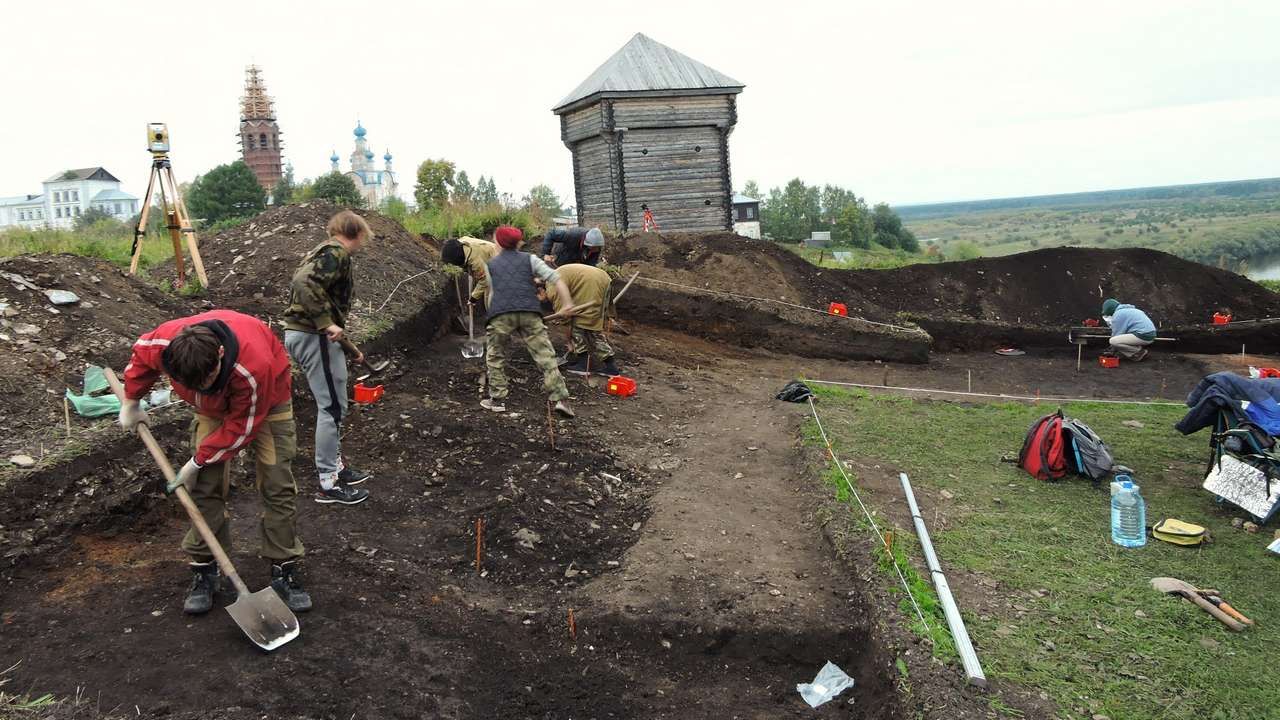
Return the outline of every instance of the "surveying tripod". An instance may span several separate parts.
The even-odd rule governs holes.
[[[153,198],[158,187],[161,204],[160,208],[164,213],[173,245],[178,288],[184,286],[186,281],[181,239],[185,236],[192,263],[202,287],[207,288],[209,284],[188,212],[178,190],[168,155],[169,139],[166,126],[160,123],[153,123],[148,125],[148,149],[153,158],[149,180],[131,250],[130,275],[136,274],[140,258],[142,242],[145,236]]]

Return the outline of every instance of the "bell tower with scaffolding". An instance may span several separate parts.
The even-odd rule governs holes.
[[[265,190],[270,193],[283,174],[279,125],[276,120],[273,101],[267,94],[261,76],[260,67],[251,64],[245,70],[245,93],[241,99],[240,126],[239,136],[243,158]]]

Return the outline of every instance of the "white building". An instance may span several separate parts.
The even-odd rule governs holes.
[[[733,198],[733,206],[734,232],[739,235],[755,239],[761,239],[760,203],[758,199],[739,194],[735,194]]]
[[[138,198],[120,190],[121,181],[101,167],[66,170],[57,174],[43,182],[43,192],[39,194],[0,198],[0,227],[18,226],[29,228],[73,228],[76,219],[91,208],[96,208],[121,221],[127,221],[138,213]]]
[[[365,138],[367,132],[359,122],[353,132],[355,139],[355,146],[350,156],[351,170],[344,174],[352,179],[357,189],[364,198],[367,207],[377,209],[387,199],[396,196],[398,186],[395,173],[392,169],[392,157],[388,149],[384,155],[384,170],[375,169],[374,152],[368,148]],[[330,157],[332,172],[340,172],[339,158],[335,150]]]

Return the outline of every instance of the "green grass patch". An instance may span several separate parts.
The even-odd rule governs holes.
[[[35,230],[12,228],[0,232],[0,257],[41,253],[64,253],[104,259],[122,267],[129,267],[133,240],[132,230],[100,231],[92,227],[82,231],[57,230],[49,229]],[[148,235],[143,242],[139,269],[148,269],[174,257],[172,242],[166,237]]]
[[[795,244],[779,243],[781,246],[799,255],[811,263],[820,267],[840,269],[891,269],[924,262],[932,262],[942,259],[920,253],[911,253],[898,249],[889,249],[875,244],[869,249],[849,247],[813,248]],[[835,252],[850,253],[850,258],[845,261],[836,260]]]
[[[1280,704],[1280,680],[1266,659],[1275,656],[1280,624],[1280,561],[1263,549],[1271,534],[1249,534],[1229,526],[1233,513],[1199,488],[1208,446],[1206,436],[1183,437],[1171,428],[1183,411],[1175,407],[1068,404],[1063,411],[1088,423],[1108,442],[1118,462],[1133,468],[1148,505],[1148,523],[1171,516],[1208,526],[1216,542],[1196,550],[1152,541],[1136,551],[1120,548],[1109,540],[1109,489],[1080,478],[1045,484],[1000,461],[1002,454],[1017,453],[1028,425],[1054,407],[1007,403],[977,405],[912,399],[818,387],[819,411],[838,456],[863,458],[910,474],[940,557],[953,585],[975,581],[966,571],[997,585],[973,588],[990,604],[962,609],[988,676],[1045,690],[1068,718],[1101,713],[1113,718],[1272,718]],[[1193,605],[1158,595],[1147,583],[1154,576],[1175,576],[1197,585],[1221,588],[1232,603],[1259,623],[1246,633],[1231,633]],[[901,498],[862,493],[872,508]],[[896,544],[919,558],[918,544]],[[955,496],[948,502],[937,495],[944,488]],[[808,427],[805,437],[813,443],[817,430]],[[1125,421],[1141,421],[1142,427],[1124,426]]]

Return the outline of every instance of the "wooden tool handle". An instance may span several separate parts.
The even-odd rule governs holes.
[[[362,354],[358,346],[344,336],[338,341],[344,351],[353,356],[358,356]]]
[[[179,485],[174,492],[180,503],[188,513],[193,525],[210,550],[223,573],[230,578],[237,591],[244,596],[249,595],[249,590],[237,573],[231,561],[204,520],[201,513],[183,485]],[[138,424],[137,433],[159,467],[167,482],[173,485],[176,474],[163,450],[154,438],[146,424]],[[112,390],[122,403],[127,400],[123,387],[111,368],[105,368],[104,375]]]
[[[1228,603],[1220,598],[1210,598],[1210,602],[1218,608],[1233,618],[1247,625],[1254,625],[1253,621],[1241,613]]]
[[[1217,619],[1229,628],[1234,631],[1240,632],[1245,630],[1246,626],[1234,619],[1197,593],[1193,591],[1184,591],[1181,594],[1195,603],[1208,613]]]

